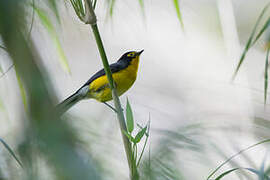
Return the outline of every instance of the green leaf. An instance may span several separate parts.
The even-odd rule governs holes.
[[[20,77],[18,73],[17,72],[16,68],[15,67],[16,76],[18,83],[22,99],[24,106],[26,112],[27,110],[27,99],[26,92]]]
[[[2,69],[1,72],[2,70],[1,74],[2,73],[0,76],[0,78],[1,78],[7,74],[14,66],[14,64],[12,64],[4,73]]]
[[[0,100],[0,110],[3,110],[4,112],[5,108],[4,104],[1,98]]]
[[[128,132],[132,133],[132,132],[134,129],[134,122],[132,109],[129,102],[128,98],[127,98],[126,113],[127,128]]]
[[[269,176],[268,178],[267,174],[265,174],[265,173],[252,168],[243,168],[257,175],[259,179],[260,180],[269,180]]]
[[[147,126],[145,127],[140,131],[138,133],[135,137],[135,141],[136,143],[140,142],[140,141],[146,132],[147,128]]]
[[[263,140],[259,142],[247,147],[247,148],[241,150],[235,154],[233,155],[225,161],[218,166],[215,170],[211,172],[209,176],[208,175],[207,180],[211,180],[209,179],[222,167],[234,158],[239,155],[257,146],[265,143],[269,143],[270,141],[270,139],[266,139],[264,140]]]
[[[47,0],[49,7],[51,8],[55,15],[58,21],[59,24],[60,22],[60,18],[57,6],[56,0]]]
[[[138,167],[140,163],[142,157],[144,153],[146,145],[148,141],[150,128],[150,114],[149,117],[148,126],[147,124],[148,128],[147,132],[145,132],[146,137],[143,147],[142,151],[139,157],[139,159],[136,166]]]
[[[244,50],[238,63],[235,71],[233,75],[232,80],[234,80],[244,60],[247,52],[257,40],[256,39],[260,37],[260,33],[256,36],[254,43],[253,41],[255,34],[257,28],[262,19],[263,16],[268,8],[269,8],[270,4],[269,2],[264,8],[256,22],[256,23],[253,29],[246,45]]]
[[[143,129],[143,127],[139,124],[137,122],[137,126],[141,129]],[[149,135],[147,131],[145,134],[148,138]],[[149,129],[148,130],[149,132]]]
[[[94,0],[93,5],[93,9],[95,9],[96,8],[97,0]]]
[[[215,180],[221,180],[221,178],[222,178],[230,173],[240,169],[241,168],[236,168],[226,171],[217,177]]]
[[[264,81],[264,104],[266,104],[267,97],[268,83],[268,71],[269,63],[268,59],[269,61],[269,56],[270,48],[268,48],[267,51],[265,65]]]
[[[76,13],[80,20],[84,22],[85,12],[84,6],[83,5],[82,0],[70,0],[71,3],[75,11],[75,13]]]
[[[52,39],[58,53],[59,57],[60,64],[64,71],[70,74],[71,72],[68,64],[67,59],[61,46],[61,44],[58,37],[56,32],[53,26],[53,25],[45,12],[45,11],[42,10],[36,7],[34,7],[34,8],[38,15],[42,23],[47,30],[51,38]]]
[[[113,12],[113,11],[115,3],[116,0],[110,0],[109,13],[112,18]]]
[[[255,169],[249,168],[235,168],[231,169],[227,171],[226,171],[220,175],[216,178],[214,179],[216,180],[220,180],[225,176],[231,173],[232,172],[236,171],[237,170],[247,170],[257,175],[258,175],[259,179],[260,180],[269,180],[269,178],[265,173],[261,174],[261,172]]]
[[[179,5],[179,0],[173,0],[175,9],[176,10],[177,16],[183,30],[184,30],[184,26],[182,17]]]
[[[6,47],[5,47],[1,45],[0,44],[0,49],[2,49],[6,51],[7,51]]]
[[[270,16],[265,23],[260,31],[257,35],[255,39],[252,44],[252,46],[256,43],[261,36],[269,26],[270,24]]]
[[[144,4],[143,0],[138,0],[143,14],[144,17],[145,15]]]
[[[144,4],[143,0],[139,0],[139,3],[142,9],[144,9]]]
[[[135,139],[128,133],[129,132],[123,131],[124,133],[131,142],[135,143]]]
[[[10,147],[9,146],[4,140],[0,138],[0,141],[3,145],[8,151],[17,162],[23,169],[23,166],[19,159],[18,157],[17,159],[17,157]]]

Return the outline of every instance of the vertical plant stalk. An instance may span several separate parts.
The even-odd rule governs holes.
[[[127,132],[127,129],[124,116],[119,98],[116,90],[115,87],[112,75],[109,65],[108,61],[103,44],[101,38],[98,28],[97,23],[96,16],[92,6],[91,0],[84,0],[85,6],[85,11],[86,13],[84,21],[86,24],[90,24],[94,35],[96,40],[96,41],[102,61],[106,75],[108,79],[109,85],[111,89],[112,93],[112,96],[117,113],[118,120],[120,125],[121,133],[124,145],[127,158],[130,172],[130,178],[133,180],[139,179],[137,178],[139,177],[136,166],[134,169],[132,162],[132,152],[131,145],[129,140],[123,132]]]

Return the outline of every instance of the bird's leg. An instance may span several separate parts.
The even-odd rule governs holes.
[[[103,102],[103,103],[113,110],[113,111],[117,113],[117,110],[109,104],[105,102]]]

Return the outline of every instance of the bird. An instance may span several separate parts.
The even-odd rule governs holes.
[[[112,106],[106,102],[112,100],[112,94],[107,77],[103,68],[97,72],[80,88],[73,94],[60,103],[56,106],[57,112],[61,115],[63,114],[74,105],[80,101],[86,99],[94,99],[106,105],[116,111]],[[130,89],[134,83],[137,77],[137,75],[139,64],[140,55],[144,50],[139,51],[130,51],[125,53],[121,56],[117,62],[110,64],[110,68],[115,85],[118,96],[120,96]]]

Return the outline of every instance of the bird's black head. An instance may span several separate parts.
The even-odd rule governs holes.
[[[118,60],[130,62],[135,59],[137,59],[144,50],[140,50],[142,51],[133,51],[127,52],[121,56],[122,57]]]

